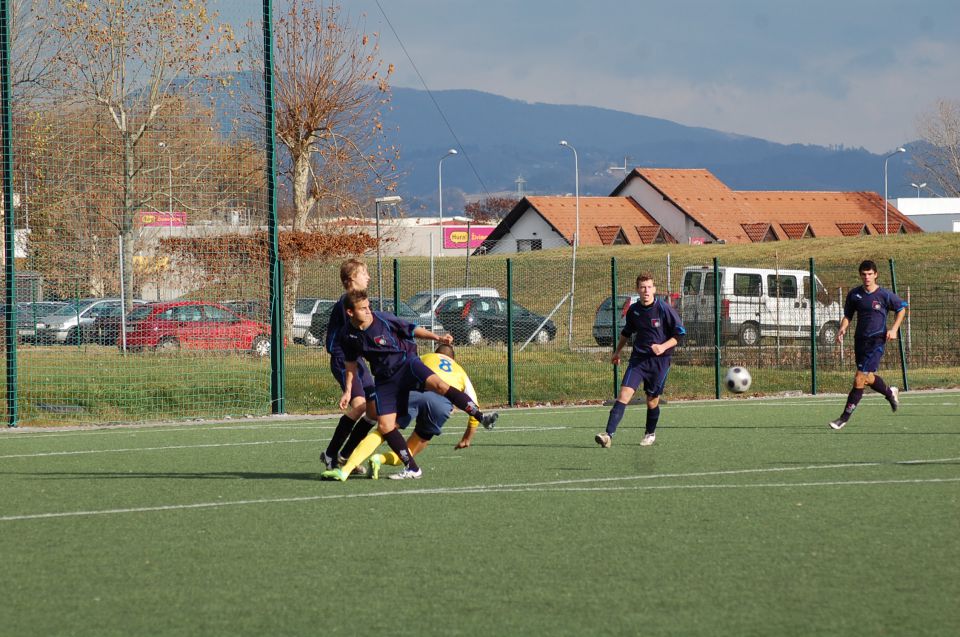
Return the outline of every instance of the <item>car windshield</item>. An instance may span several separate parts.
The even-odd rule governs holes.
[[[95,301],[73,301],[49,315],[51,316],[64,317],[75,316],[79,313],[82,313],[92,305]]]
[[[153,309],[153,307],[149,305],[144,305],[142,306],[137,306],[127,314],[126,320],[131,322],[136,321],[141,321],[150,315]]]
[[[302,314],[306,314],[312,312],[314,306],[316,302],[316,299],[297,299],[294,312]]]
[[[433,297],[430,292],[424,292],[416,294],[406,301],[407,303],[412,310],[417,313],[425,313],[431,309]]]

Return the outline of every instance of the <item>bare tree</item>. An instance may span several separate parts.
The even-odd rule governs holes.
[[[921,116],[918,123],[918,134],[925,143],[912,151],[913,159],[927,181],[937,184],[947,197],[960,197],[960,102],[940,100],[933,111]]]
[[[389,76],[392,70],[379,59],[377,36],[363,33],[361,24],[352,22],[337,4],[322,1],[292,0],[288,11],[277,19],[274,26],[275,50],[275,130],[281,147],[280,164],[285,179],[281,185],[289,188],[293,206],[292,229],[294,233],[323,229],[324,233],[343,232],[323,222],[339,215],[364,215],[368,210],[372,191],[384,192],[394,189],[395,150],[385,144],[380,110],[389,100]],[[301,276],[301,256],[293,252],[285,259],[284,314],[290,323]],[[250,46],[251,67],[262,72],[263,51]]]
[[[144,163],[144,155],[157,153],[155,148],[145,149],[143,143],[148,132],[156,129],[160,114],[200,88],[198,81],[213,70],[213,63],[238,47],[230,27],[216,23],[217,14],[208,12],[206,0],[62,0],[51,5],[48,21],[65,46],[54,58],[59,71],[58,80],[68,102],[95,107],[105,113],[116,134],[114,139],[120,160],[119,203],[116,218],[124,243],[124,285],[128,302],[133,296],[134,216],[143,202],[134,184],[144,171],[162,169],[154,162]]]

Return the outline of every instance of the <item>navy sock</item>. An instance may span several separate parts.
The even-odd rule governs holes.
[[[330,442],[326,450],[326,455],[335,461],[338,457],[340,450],[354,426],[354,420],[345,415],[340,418]]]
[[[420,469],[410,452],[406,442],[399,429],[395,428],[389,433],[383,436],[384,439],[388,444],[392,451],[396,453],[403,463],[406,468],[415,471]]]
[[[853,388],[848,395],[848,400],[845,408],[840,420],[844,422],[848,421],[854,410],[855,410],[863,395],[863,389]]]
[[[874,382],[870,386],[873,390],[879,393],[884,395],[886,398],[890,398],[890,392],[888,387],[883,379],[877,375],[874,375]]]
[[[453,404],[471,416],[478,419],[482,419],[482,413],[478,406],[473,402],[467,394],[451,386],[450,386],[444,394]]]
[[[647,409],[645,433],[650,434],[655,433],[660,414],[660,408],[658,404],[657,408]]]
[[[610,411],[608,417],[608,421],[606,427],[606,433],[612,437],[615,433],[617,428],[624,415],[626,404],[618,401],[615,401],[613,406]]]
[[[361,417],[354,425],[348,439],[341,452],[342,457],[348,458],[360,443],[369,433],[377,423],[368,421],[366,417]]]

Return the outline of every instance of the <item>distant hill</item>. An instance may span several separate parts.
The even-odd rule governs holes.
[[[883,191],[883,157],[861,149],[849,149],[797,144],[785,145],[753,137],[682,125],[666,120],[593,107],[530,103],[472,90],[433,91],[433,96],[456,135],[455,139],[426,91],[394,87],[391,110],[384,117],[391,139],[401,146],[400,168],[404,171],[401,192],[433,202],[427,209],[435,208],[439,159],[459,141],[467,156],[452,157],[443,163],[444,204],[453,203],[458,190],[468,193],[515,191],[517,176],[523,176],[527,193],[556,194],[574,191],[572,152],[559,146],[559,140],[566,139],[578,150],[582,195],[607,195],[623,177],[623,171],[608,172],[610,165],[622,165],[626,156],[628,167],[708,168],[733,189]],[[889,190],[891,198],[911,194],[909,155],[902,160],[889,162]],[[480,177],[474,174],[467,157]]]

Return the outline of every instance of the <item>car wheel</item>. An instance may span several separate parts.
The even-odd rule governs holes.
[[[836,322],[827,322],[821,329],[819,340],[822,345],[831,345],[835,344],[839,326]]]
[[[541,329],[536,335],[535,339],[537,343],[543,344],[548,343],[551,339],[549,332],[545,329]]]
[[[271,343],[269,337],[262,335],[258,335],[253,340],[251,346],[251,352],[256,356],[262,357],[269,356],[271,351]]]
[[[477,345],[481,343],[484,339],[482,334],[477,328],[473,328],[468,331],[466,338],[467,342],[471,345]]]
[[[180,344],[178,340],[174,338],[164,338],[156,345],[156,350],[160,352],[172,352],[176,351],[180,349]]]
[[[78,328],[73,328],[68,331],[64,343],[68,345],[79,345],[81,340],[80,333]]]
[[[760,334],[759,325],[753,322],[747,322],[741,325],[738,336],[738,342],[744,346],[754,346],[759,344],[760,340]]]

